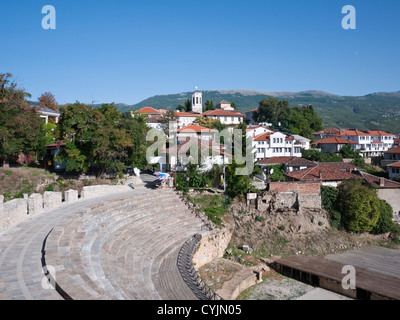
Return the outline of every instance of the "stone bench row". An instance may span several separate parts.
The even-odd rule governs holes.
[[[180,200],[166,189],[156,193],[149,193],[147,199],[133,198],[124,200],[127,204],[120,203],[106,208],[102,207],[94,208],[80,215],[64,220],[61,225],[55,227],[47,240],[46,249],[46,263],[55,266],[57,270],[57,283],[74,299],[127,299],[156,299],[160,297],[151,278],[156,277],[164,256],[168,256],[168,251],[173,250],[182,245],[185,240],[201,229],[201,221],[195,218]],[[134,199],[138,201],[132,210]],[[63,246],[68,245],[68,249]]]
[[[56,192],[46,191],[43,195],[38,193],[30,194],[32,195],[24,194],[24,199],[15,199],[4,203],[4,196],[0,194],[0,232],[16,224],[24,221],[31,217],[45,212],[58,207],[64,202],[69,203],[77,201],[80,199],[88,199],[113,194],[132,191],[131,187],[124,185],[98,185],[84,187],[79,197],[78,190],[69,190],[64,192],[64,200],[62,192]]]

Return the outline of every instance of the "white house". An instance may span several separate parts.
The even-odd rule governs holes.
[[[253,140],[253,148],[256,155],[256,160],[261,160],[266,158],[279,157],[301,157],[302,155],[301,150],[303,145],[293,137],[280,132],[270,133],[268,132],[257,136]]]
[[[218,109],[230,111],[234,111],[234,109],[228,101],[224,100],[221,101],[217,104],[216,109]]]
[[[264,126],[258,125],[254,126],[248,126],[246,129],[246,136],[249,137],[255,138],[255,137],[265,133],[274,133],[275,131],[268,128]]]
[[[178,140],[183,141],[188,139],[186,138],[197,138],[205,140],[213,140],[218,130],[206,128],[198,125],[190,125],[183,128],[178,129],[177,132]]]
[[[400,161],[387,165],[386,169],[389,175],[389,178],[392,179],[399,177],[400,177]]]
[[[156,158],[163,172],[172,171],[185,171],[186,167],[189,162],[198,166],[199,170],[204,171],[210,170],[214,164],[223,165],[230,162],[231,155],[225,152],[220,144],[213,142],[215,141],[193,138],[191,138],[186,141],[180,142],[178,144],[160,152],[160,156]]]
[[[354,130],[342,130],[334,136],[339,137],[356,143],[355,150],[360,152],[364,157],[381,156],[387,151],[394,146],[396,135],[382,131],[377,130],[364,132],[356,129]]]
[[[204,117],[209,117],[207,118],[217,119],[223,124],[230,126],[234,126],[243,123],[244,115],[237,111],[217,110],[209,110],[201,114]]]
[[[178,128],[183,128],[190,125],[194,124],[195,120],[199,117],[200,117],[200,114],[192,112],[175,112],[175,114],[177,117],[177,124]]]
[[[31,107],[36,109],[39,113],[40,117],[43,118],[46,124],[50,121],[48,120],[51,119],[55,122],[53,123],[58,123],[60,115],[61,115],[59,112],[48,108],[42,107],[38,105],[30,105]]]

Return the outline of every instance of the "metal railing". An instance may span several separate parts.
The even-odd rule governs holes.
[[[223,298],[212,290],[204,281],[200,276],[197,271],[193,266],[193,256],[200,243],[201,236],[197,234],[188,240],[187,240],[180,250],[178,254],[177,265],[181,275],[184,281],[189,287],[196,296],[201,300],[223,300]]]

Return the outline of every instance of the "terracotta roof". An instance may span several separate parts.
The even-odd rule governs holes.
[[[165,118],[162,115],[158,114],[159,115],[154,115],[148,118],[147,118],[146,122],[149,123],[159,123]]]
[[[255,126],[250,126],[246,128],[246,131],[249,131],[254,130],[258,128],[262,128],[269,131],[270,132],[274,132],[274,130],[272,130],[263,126],[259,125]]]
[[[377,136],[394,136],[394,134],[378,130],[372,130],[370,131],[366,131],[368,135]]]
[[[272,158],[268,158],[261,160],[258,161],[258,164],[262,165],[266,165],[281,164],[293,166],[314,166],[318,165],[314,162],[303,158],[295,157],[270,157]]]
[[[351,129],[349,130],[345,130],[347,131],[342,130],[337,133],[336,136],[365,136],[370,135],[365,132],[355,129]]]
[[[363,178],[359,175],[331,167],[317,165],[317,166],[309,168],[291,172],[286,174],[285,175],[296,180],[312,180],[333,181],[339,181],[347,179],[359,179]],[[321,173],[322,179],[320,176]]]
[[[399,188],[400,190],[400,183],[384,178],[379,177],[374,175],[363,172],[360,173],[364,176],[364,177],[366,181],[372,185],[373,185],[378,188],[392,188],[390,189],[397,188],[395,189]],[[381,185],[381,182],[383,182],[383,185]]]
[[[344,162],[318,162],[319,166],[330,167],[345,171],[356,170],[362,170],[362,169],[350,163]]]
[[[394,148],[387,150],[389,151],[383,152],[386,154],[395,154],[399,153],[400,155],[400,146]]]
[[[263,141],[270,140],[270,138],[271,132],[267,132],[262,134],[261,134],[255,137],[254,140],[255,141]]]
[[[380,141],[375,140],[375,141],[370,142],[373,144],[379,144],[384,142]]]
[[[199,117],[200,115],[201,114],[189,112],[177,112],[176,110],[175,114],[176,116],[181,117]]]
[[[348,140],[335,136],[333,137],[325,138],[318,140],[317,141],[313,143],[313,145],[322,144],[357,144],[356,142]]]
[[[223,116],[240,117],[245,117],[244,115],[237,111],[218,110],[217,110],[210,110],[205,112],[201,115],[206,116]]]
[[[198,125],[191,125],[187,126],[176,131],[179,132],[193,131],[198,132],[218,132],[217,130],[213,129],[206,128]]]
[[[135,113],[152,114],[156,114],[160,113],[159,111],[151,107],[144,107],[141,109],[133,112]]]
[[[400,161],[398,162],[387,165],[387,167],[398,168],[400,168]]]
[[[246,113],[258,111],[259,108],[256,108],[251,110],[246,112]]]
[[[330,134],[335,134],[340,132],[340,130],[332,127],[331,127],[324,129],[320,131],[312,133],[312,135]]]

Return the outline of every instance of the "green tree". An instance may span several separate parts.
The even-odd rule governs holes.
[[[395,226],[395,225],[392,219],[393,219],[393,209],[391,205],[387,202],[384,200],[380,200],[380,216],[378,221],[375,227],[373,228],[372,233],[375,234],[381,234],[389,232],[393,230]]]
[[[317,150],[311,149],[307,150],[303,149],[301,150],[302,154],[302,158],[304,158],[311,161],[324,162],[343,162],[343,161],[342,157],[334,153],[328,153]]]
[[[337,209],[337,201],[339,194],[339,189],[335,188],[336,187],[321,186],[321,198],[322,206],[329,214],[329,219],[332,227],[338,229],[341,227],[341,215],[339,211]]]
[[[11,81],[12,75],[8,73],[6,74],[0,74],[0,156],[3,160],[3,165],[8,166],[11,160],[21,154],[29,155],[40,156],[44,149],[45,139],[45,131],[42,125],[43,121],[35,108],[30,106],[26,100],[31,95],[23,90],[17,87],[17,84]]]
[[[226,192],[229,197],[233,198],[237,197],[242,198],[250,191],[255,189],[251,183],[252,181],[250,176],[244,175],[236,175],[236,169],[245,166],[243,165],[238,165],[233,158],[231,165],[227,165],[225,171]]]
[[[206,111],[211,110],[215,110],[215,108],[214,104],[212,100],[206,100],[205,105],[205,109]]]
[[[124,118],[122,122],[122,126],[128,135],[130,139],[130,144],[128,148],[128,159],[127,163],[126,163],[128,167],[136,167],[140,169],[144,169],[148,163],[146,157],[146,152],[148,147],[150,143],[146,141],[146,137],[149,130],[147,126],[145,114],[140,116],[130,117]]]
[[[184,105],[178,105],[176,109],[176,110],[180,110],[182,112],[188,112],[192,111],[192,103],[191,99],[187,99],[186,101],[185,99]]]
[[[377,196],[376,191],[367,186],[363,185],[363,183],[357,180],[346,180],[339,186],[338,204],[338,208],[342,216],[342,223],[346,230],[358,233],[367,232],[371,232],[376,225],[380,217],[381,205],[379,198]]]
[[[260,100],[258,111],[254,112],[253,119],[258,122],[268,122],[272,123],[272,128],[275,128],[279,126],[278,124],[283,125],[286,127],[287,125],[286,121],[290,111],[289,106],[289,102],[285,100],[281,101],[271,97],[269,98],[264,98],[261,102]]]

